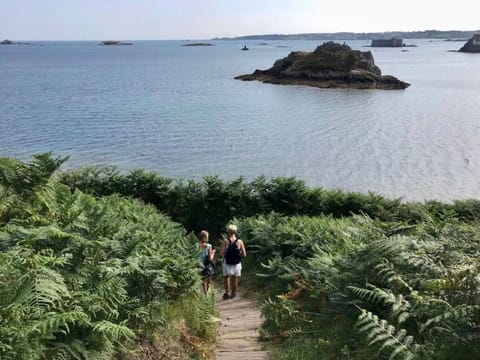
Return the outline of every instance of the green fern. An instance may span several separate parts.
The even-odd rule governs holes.
[[[384,290],[371,284],[367,284],[367,289],[352,286],[348,286],[347,289],[351,291],[356,297],[360,299],[366,304],[378,304],[383,305],[389,308],[391,319],[397,319],[398,324],[405,322],[410,316],[411,306],[410,302],[405,299],[402,294],[395,294],[390,290]]]
[[[428,319],[422,326],[420,330],[423,332],[427,330],[435,330],[439,325],[444,329],[450,325],[453,321],[454,323],[461,322],[467,322],[477,321],[480,317],[480,305],[460,305],[455,307],[451,307],[447,310],[440,314],[434,317]]]
[[[130,341],[134,340],[136,336],[134,332],[124,325],[112,323],[112,322],[103,320],[93,325],[93,331],[106,337],[116,342],[121,342],[122,340],[126,340]]]
[[[74,311],[72,312],[50,313],[45,317],[40,320],[34,322],[30,325],[28,329],[27,334],[39,335],[61,333],[67,335],[70,331],[70,325],[77,324],[84,326],[90,326],[90,320],[88,316],[82,311]]]
[[[379,282],[386,285],[397,291],[408,293],[412,293],[413,289],[403,277],[394,270],[394,266],[391,262],[386,259],[382,259],[382,262],[374,267],[376,272],[374,278],[379,280]]]
[[[305,331],[301,328],[303,327],[298,326],[286,330],[282,332],[282,336],[287,337],[301,334],[305,334]]]
[[[113,359],[134,348],[139,338],[151,337],[153,332],[166,328],[172,317],[168,317],[162,309],[175,305],[178,298],[187,297],[192,299],[190,306],[198,312],[198,307],[213,309],[214,304],[195,301],[201,296],[197,264],[198,255],[182,228],[150,206],[115,195],[99,199],[71,190],[51,177],[61,162],[46,156],[38,156],[29,165],[10,159],[0,159],[0,199],[9,199],[1,209],[0,220],[0,358],[5,360],[48,359]],[[212,327],[213,321],[202,321],[198,330]]]
[[[419,349],[419,345],[415,343],[413,337],[407,334],[407,331],[403,329],[397,330],[394,326],[389,324],[386,320],[382,320],[370,312],[360,308],[361,312],[358,318],[356,326],[358,332],[365,335],[369,346],[375,345],[379,352],[386,352],[388,356],[389,360],[398,359],[402,359],[406,360],[410,359],[414,359]]]

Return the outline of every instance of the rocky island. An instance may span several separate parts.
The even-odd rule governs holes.
[[[402,39],[396,38],[393,38],[389,39],[372,39],[371,42],[371,47],[400,47],[405,46]]]
[[[17,42],[10,40],[6,39],[2,41],[1,40],[0,45],[33,45],[32,43],[24,42]]]
[[[302,52],[298,51],[292,52],[286,57],[275,62],[272,68],[265,70],[256,70],[254,73],[235,77],[237,79],[246,81],[257,80],[265,83],[295,85],[303,85],[322,88],[381,89],[404,89],[411,85],[392,76],[381,76],[381,70],[375,65],[373,57],[370,51],[364,51],[352,50],[349,46],[331,42],[327,42],[317,47],[313,52]]]
[[[480,53],[480,33],[476,34],[466,42],[466,44],[458,51],[461,52],[476,53]]]
[[[127,42],[115,41],[110,40],[108,41],[103,41],[98,45],[108,45],[112,46],[121,45],[132,45],[132,43],[131,42]]]
[[[213,44],[209,43],[190,43],[186,44],[182,44],[181,46],[191,47],[200,46],[214,46]]]

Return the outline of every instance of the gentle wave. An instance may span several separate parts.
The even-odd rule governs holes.
[[[41,48],[0,47],[0,155],[24,158],[44,150],[71,157],[66,167],[73,168],[85,165],[114,165],[123,169],[146,168],[167,176],[199,179],[204,176],[217,174],[226,179],[244,176],[249,179],[259,176],[295,176],[310,185],[358,191],[371,191],[412,200],[435,199],[447,200],[480,196],[480,133],[480,63],[475,55],[448,53],[450,43],[420,41],[419,46],[403,53],[398,49],[371,49],[382,72],[412,83],[406,91],[323,90],[298,86],[281,86],[233,80],[234,76],[267,67],[293,50],[312,50],[317,42],[287,42],[288,48],[277,48],[274,41],[271,46],[249,45],[251,52],[240,52],[238,42],[218,42],[210,48],[180,48],[180,42],[137,42],[134,47],[104,48],[92,43],[46,43]],[[350,42],[351,46],[361,50],[364,42]]]

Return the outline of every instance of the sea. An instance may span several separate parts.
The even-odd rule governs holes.
[[[241,177],[248,181],[260,177],[296,177],[310,186],[361,192],[372,192],[409,201],[439,200],[448,202],[457,199],[480,198],[480,55],[455,52],[465,43],[457,41],[405,39],[405,43],[417,46],[398,48],[371,48],[368,41],[339,41],[357,50],[371,51],[383,74],[392,75],[412,85],[404,90],[343,90],[267,84],[234,80],[235,76],[271,67],[275,60],[286,56],[293,51],[311,51],[323,41],[257,41],[219,40],[206,41],[214,46],[181,46],[195,41],[133,41],[133,46],[99,46],[99,41],[77,42],[31,42],[27,45],[0,45],[0,156],[27,160],[34,154],[51,151],[54,156],[70,156],[63,168],[67,170],[90,166],[115,166],[122,173],[141,168],[170,178],[200,180],[206,176],[217,175],[228,181]],[[248,51],[240,50],[246,44]]]

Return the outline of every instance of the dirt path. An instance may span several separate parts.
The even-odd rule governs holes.
[[[260,342],[258,330],[262,322],[259,311],[255,302],[244,298],[239,293],[235,299],[225,300],[221,298],[223,291],[217,292],[217,304],[218,302],[221,321],[217,340],[216,357],[217,360],[264,360],[268,359],[268,351],[262,350],[262,345]]]

